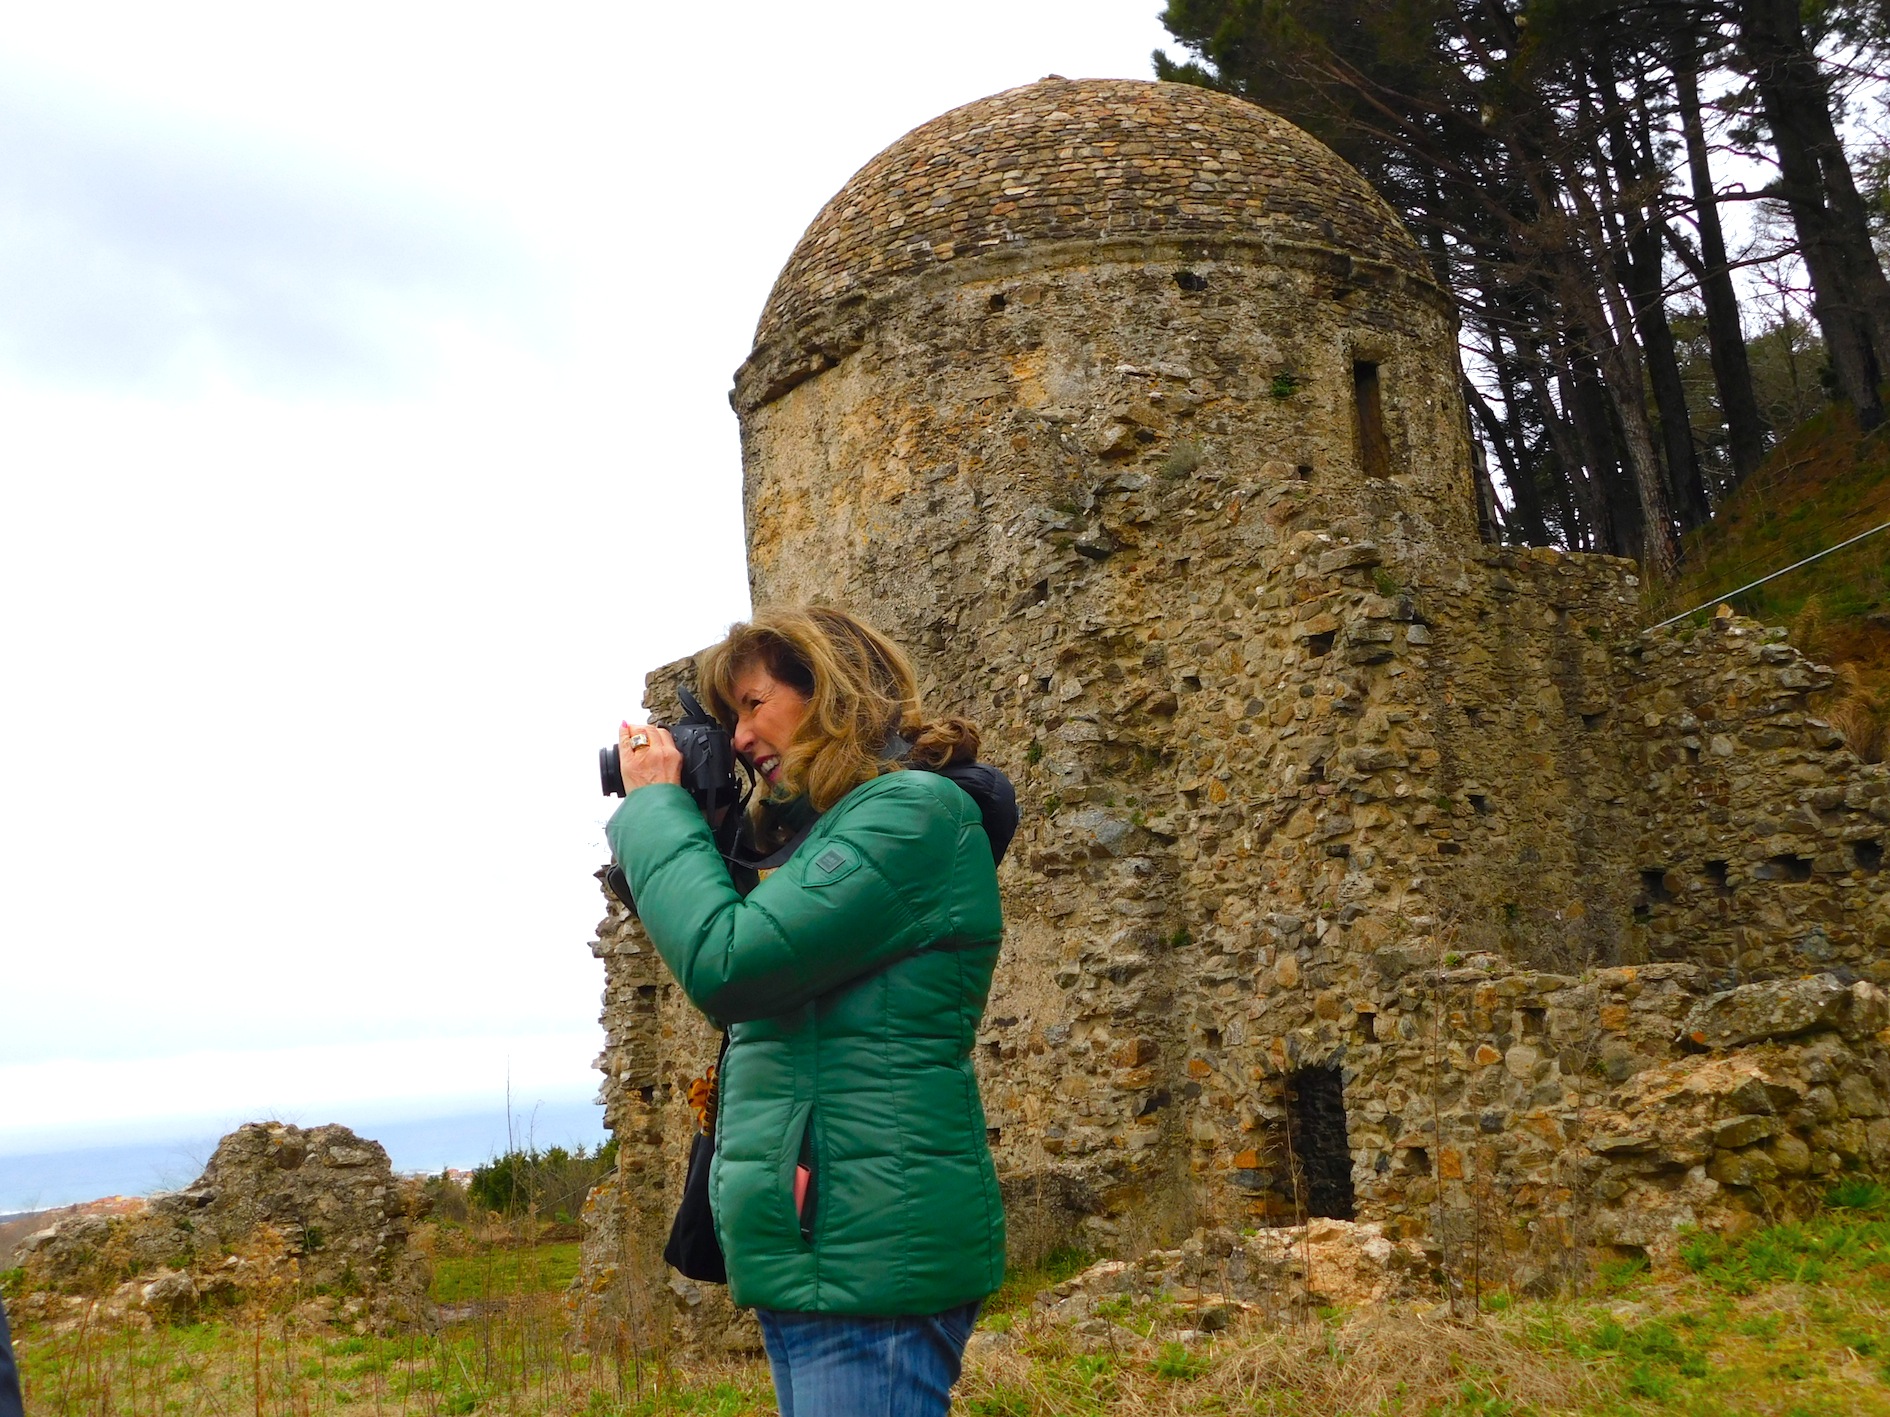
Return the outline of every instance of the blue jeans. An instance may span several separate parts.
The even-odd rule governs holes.
[[[942,1417],[950,1408],[950,1391],[960,1373],[964,1348],[976,1322],[978,1301],[939,1313],[925,1316],[869,1317],[757,1310],[776,1390],[780,1417]]]

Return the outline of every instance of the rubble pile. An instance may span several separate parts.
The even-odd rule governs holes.
[[[421,1187],[394,1175],[383,1147],[336,1124],[307,1129],[271,1122],[247,1124],[223,1138],[202,1175],[184,1190],[159,1195],[121,1214],[75,1216],[30,1236],[18,1247],[25,1279],[19,1313],[55,1322],[93,1309],[102,1301],[108,1314],[168,1321],[247,1304],[293,1304],[307,1318],[378,1329],[422,1321],[428,1314],[426,1259],[409,1245],[412,1226],[426,1209]]]

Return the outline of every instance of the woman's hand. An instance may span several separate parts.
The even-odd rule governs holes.
[[[619,752],[626,797],[639,787],[661,783],[681,785],[682,757],[670,733],[660,726],[624,724],[620,727]]]

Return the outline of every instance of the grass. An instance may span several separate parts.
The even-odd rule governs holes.
[[[425,1334],[341,1336],[300,1325],[290,1315],[172,1327],[81,1328],[61,1335],[24,1330],[16,1336],[28,1409],[33,1414],[215,1414],[236,1412],[299,1415],[352,1412],[393,1414],[586,1413],[601,1417],[639,1417],[660,1412],[691,1412],[728,1417],[774,1410],[766,1369],[752,1364],[684,1371],[653,1362],[617,1364],[572,1348],[561,1296],[542,1294],[515,1298],[498,1308]]]
[[[1313,1311],[1284,1326],[1237,1313],[1223,1332],[1183,1339],[1194,1319],[1184,1305],[1119,1297],[1098,1307],[1103,1323],[1078,1329],[1049,1320],[1034,1299],[1087,1264],[1087,1256],[1068,1250],[1010,1278],[989,1304],[954,1410],[977,1417],[1156,1417],[1160,1414],[1225,1413],[1277,1417],[1588,1417],[1669,1414],[1690,1417],[1890,1417],[1890,1189],[1857,1180],[1837,1188],[1819,1215],[1735,1237],[1694,1235],[1677,1272],[1653,1273],[1640,1261],[1607,1265],[1584,1297],[1556,1302],[1487,1294],[1478,1313],[1454,1319],[1445,1306]],[[765,1365],[760,1360],[702,1365],[595,1358],[573,1347],[561,1289],[575,1246],[554,1244],[451,1256],[437,1267],[435,1296],[470,1311],[433,1334],[347,1335],[310,1327],[281,1312],[176,1328],[82,1325],[60,1333],[24,1325],[17,1334],[30,1411],[36,1414],[427,1414],[583,1414],[587,1417],[649,1417],[672,1413],[743,1417],[775,1410]]]
[[[1822,1212],[1807,1220],[1769,1227],[1737,1240],[1705,1235],[1695,1236],[1682,1250],[1689,1269],[1728,1294],[1750,1295],[1771,1284],[1821,1285],[1839,1283],[1849,1290],[1890,1305],[1890,1186],[1856,1177],[1832,1188]]]
[[[1540,1301],[1493,1293],[1472,1317],[1453,1319],[1445,1309],[1394,1308],[1308,1313],[1299,1323],[1269,1326],[1241,1316],[1223,1333],[1184,1342],[1177,1336],[1192,1320],[1186,1308],[1121,1298],[1105,1300],[1097,1314],[1111,1322],[1106,1335],[1083,1335],[1032,1314],[1013,1314],[995,1353],[969,1370],[960,1390],[961,1410],[983,1417],[1128,1417],[1215,1412],[1307,1417],[1603,1417],[1664,1413],[1690,1417],[1890,1417],[1890,1190],[1855,1181],[1834,1192],[1825,1212],[1801,1224],[1768,1227],[1738,1238],[1694,1238],[1679,1272],[1655,1275],[1641,1260],[1605,1264],[1588,1294],[1574,1300]]]
[[[64,1417],[209,1417],[213,1414],[280,1414],[285,1417],[348,1413],[440,1417],[487,1413],[646,1417],[665,1412],[737,1417],[775,1410],[766,1368],[749,1362],[682,1369],[660,1359],[593,1355],[574,1345],[564,1292],[579,1268],[579,1244],[541,1241],[533,1225],[437,1226],[432,1295],[444,1321],[432,1334],[418,1330],[389,1336],[343,1333],[302,1320],[291,1302],[268,1312],[236,1311],[207,1322],[176,1326],[105,1323],[90,1313],[73,1326],[17,1325],[14,1334],[29,1412]]]
[[[1890,519],[1890,443],[1880,434],[1860,436],[1848,409],[1832,405],[1782,439],[1764,463],[1717,511],[1712,521],[1688,537],[1682,574],[1664,593],[1675,611],[1724,593]],[[1799,613],[1808,598],[1818,597],[1833,616],[1847,618],[1890,607],[1884,569],[1890,566],[1890,532],[1741,596],[1733,603],[1742,612],[1784,623]]]
[[[431,1293],[436,1302],[449,1305],[515,1295],[563,1291],[576,1278],[581,1264],[580,1243],[569,1242],[518,1248],[493,1248],[470,1254],[448,1256],[436,1260]]]

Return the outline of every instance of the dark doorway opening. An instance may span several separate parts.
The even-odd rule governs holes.
[[[1349,1220],[1355,1217],[1355,1198],[1341,1072],[1337,1066],[1317,1066],[1300,1069],[1289,1077],[1287,1098],[1293,1155],[1305,1182],[1305,1203],[1308,1216]]]

